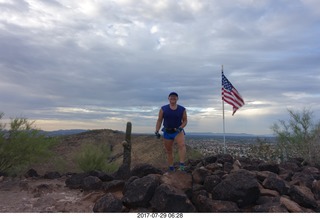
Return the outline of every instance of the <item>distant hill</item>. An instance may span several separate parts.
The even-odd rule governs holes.
[[[87,129],[69,129],[67,130],[62,130],[46,131],[42,131],[45,133],[49,136],[53,136],[66,135],[76,134],[84,132],[91,131]],[[265,137],[274,137],[274,135],[270,134],[259,135],[244,133],[226,133],[225,132],[225,136],[244,137],[256,137],[260,136]],[[188,135],[201,136],[223,136],[224,134],[224,133],[203,132],[202,132],[187,132]],[[132,134],[139,135],[139,134],[146,135],[153,135],[153,133],[134,133]]]
[[[51,137],[55,136],[68,135],[77,134],[88,131],[90,130],[78,129],[70,129],[68,130],[62,130],[46,131],[41,131],[43,132],[48,136],[53,136]]]
[[[123,160],[123,148],[122,143],[125,139],[125,133],[121,131],[117,131],[108,129],[103,129],[99,130],[61,130],[53,132],[47,132],[47,134],[58,138],[57,144],[52,148],[55,155],[51,157],[51,159],[32,167],[41,174],[43,174],[48,171],[58,171],[62,173],[69,172],[80,172],[75,162],[75,155],[86,145],[101,145],[108,147],[112,150],[111,156],[106,158],[110,162],[120,165]],[[148,134],[132,134],[131,139],[132,146],[131,157],[132,166],[141,163],[147,163],[159,168],[167,168],[166,159],[166,155],[164,150],[162,138],[159,140],[154,135]],[[187,146],[187,157],[201,156],[201,153]],[[76,133],[74,134],[66,134],[68,133]],[[175,151],[177,151],[177,147],[175,147]]]

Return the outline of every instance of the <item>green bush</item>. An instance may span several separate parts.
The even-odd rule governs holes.
[[[290,118],[287,122],[280,119],[279,123],[275,123],[272,128],[277,137],[277,147],[276,149],[282,161],[288,160],[289,158],[298,157],[304,158],[307,161],[314,164],[320,162],[319,157],[320,159],[319,145],[320,123],[313,123],[313,114],[310,110],[304,109],[300,112],[296,112],[288,109]]]
[[[75,159],[77,164],[82,171],[87,172],[95,170],[103,171],[108,172],[112,172],[117,169],[117,165],[110,163],[108,163],[108,159],[111,154],[111,150],[106,147],[102,145],[84,144],[86,145],[83,145],[80,151],[75,155]]]
[[[47,158],[51,155],[50,148],[53,144],[53,139],[47,137],[39,130],[34,127],[33,122],[29,122],[26,118],[17,118],[11,119],[10,126],[10,130],[5,130],[5,125],[1,123],[0,126],[0,172],[10,175],[14,175],[19,174],[27,168],[30,164],[34,164]],[[4,114],[0,112],[0,119],[2,119]]]

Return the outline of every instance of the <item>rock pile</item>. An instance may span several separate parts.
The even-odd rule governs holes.
[[[175,171],[169,173],[147,164],[137,165],[131,169],[130,177],[122,180],[116,173],[112,175],[97,171],[88,173],[70,174],[65,182],[68,188],[89,191],[103,191],[103,195],[94,202],[93,212],[280,212],[320,212],[320,173],[319,168],[304,164],[298,158],[281,164],[272,163],[247,158],[235,159],[230,155],[217,155],[198,160],[189,160],[186,164],[186,172]]]

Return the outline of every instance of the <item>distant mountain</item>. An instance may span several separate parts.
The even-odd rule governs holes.
[[[70,129],[68,130],[61,130],[47,131],[43,131],[46,135],[51,136],[56,136],[67,135],[78,134],[84,132],[91,131],[87,129]],[[263,135],[259,135],[243,133],[225,133],[225,136],[228,137],[274,137],[274,135],[270,134]],[[224,134],[222,133],[203,132],[187,132],[187,135],[192,136],[209,136],[207,137],[214,136],[212,137],[219,136],[224,136]],[[151,134],[149,133],[131,133],[134,134]]]
[[[67,130],[62,130],[46,131],[42,131],[48,136],[52,136],[50,137],[56,136],[67,135],[78,134],[80,133],[89,131],[90,130],[78,129],[71,129]]]

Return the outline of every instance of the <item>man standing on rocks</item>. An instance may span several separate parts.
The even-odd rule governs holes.
[[[187,115],[185,107],[177,104],[178,98],[178,94],[175,92],[171,92],[168,97],[169,104],[162,106],[159,112],[158,117],[156,124],[156,128],[155,133],[158,138],[160,137],[159,131],[161,127],[162,121],[164,127],[162,128],[164,140],[164,146],[166,150],[167,156],[167,160],[169,167],[169,171],[174,171],[173,148],[174,142],[176,142],[178,146],[179,158],[180,162],[179,166],[179,170],[184,171],[184,165],[186,154],[185,138],[185,134],[184,129],[187,124]]]

